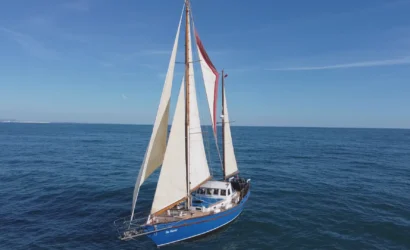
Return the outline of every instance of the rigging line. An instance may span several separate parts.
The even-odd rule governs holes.
[[[213,130],[212,133],[214,135],[214,139],[217,151],[220,164],[221,169],[223,170],[223,163],[221,154],[218,143],[217,136],[217,129],[216,127],[216,132],[215,134]],[[192,3],[190,3],[190,10],[191,10],[190,14],[191,14],[190,16],[192,20],[192,24],[191,24],[194,28],[194,33],[195,31],[194,18],[192,8]],[[195,34],[194,36],[195,46],[197,43]],[[196,49],[195,52],[199,58],[198,52]],[[212,130],[212,126],[211,124],[211,128]],[[201,73],[202,75],[202,72]],[[219,79],[218,80],[219,82]]]

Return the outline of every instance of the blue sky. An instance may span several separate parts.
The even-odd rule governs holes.
[[[227,92],[231,118],[238,125],[371,127],[410,127],[410,0],[312,1],[286,1],[192,0],[193,12],[196,27],[207,50],[216,67],[228,71]],[[0,11],[0,119],[15,119],[24,120],[152,124],[154,120],[182,6],[182,0],[120,0],[75,0],[71,1],[45,0],[15,0],[4,2]],[[201,107],[206,106],[199,65],[195,65]],[[174,87],[177,93],[184,65],[177,65]],[[178,60],[183,61],[183,40],[181,36]],[[209,116],[202,107],[202,119],[207,123]]]

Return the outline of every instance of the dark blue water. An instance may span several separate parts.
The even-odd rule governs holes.
[[[252,194],[242,215],[233,223],[217,232],[193,241],[174,244],[164,249],[379,249],[410,249],[410,130],[240,127],[232,127],[240,171],[247,177],[252,179]],[[5,249],[156,249],[151,241],[143,237],[135,241],[123,242],[118,239],[111,223],[118,217],[129,215],[134,183],[150,136],[151,126],[112,125],[41,124],[0,124],[0,248]],[[149,209],[155,186],[157,172],[142,188],[137,210]],[[211,158],[215,175],[220,174],[215,155]]]

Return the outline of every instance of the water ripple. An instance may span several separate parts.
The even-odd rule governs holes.
[[[252,194],[241,216],[229,226],[201,238],[172,245],[166,249],[320,249],[410,249],[410,153],[410,130],[283,128],[232,127],[237,160],[242,174],[252,179]],[[58,124],[0,124],[0,230],[0,247],[6,249],[156,249],[148,238],[141,238],[136,241],[124,242],[117,239],[111,223],[118,217],[129,216],[133,187],[151,131],[149,126]],[[158,176],[158,171],[142,186],[137,207],[138,213],[145,214],[150,208]],[[215,176],[220,176],[220,165],[214,155],[210,160]],[[211,154],[216,152],[211,147]]]

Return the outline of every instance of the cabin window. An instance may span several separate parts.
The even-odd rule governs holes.
[[[204,188],[200,188],[198,191],[198,194],[205,194],[205,189]]]
[[[214,193],[212,194],[217,195],[219,194],[219,189],[214,189]]]
[[[230,189],[228,189],[228,196],[231,194]]]
[[[219,195],[223,196],[226,196],[226,190],[222,189],[221,190],[221,194]]]
[[[206,194],[208,195],[212,195],[213,191],[213,189],[207,189],[207,193]]]

